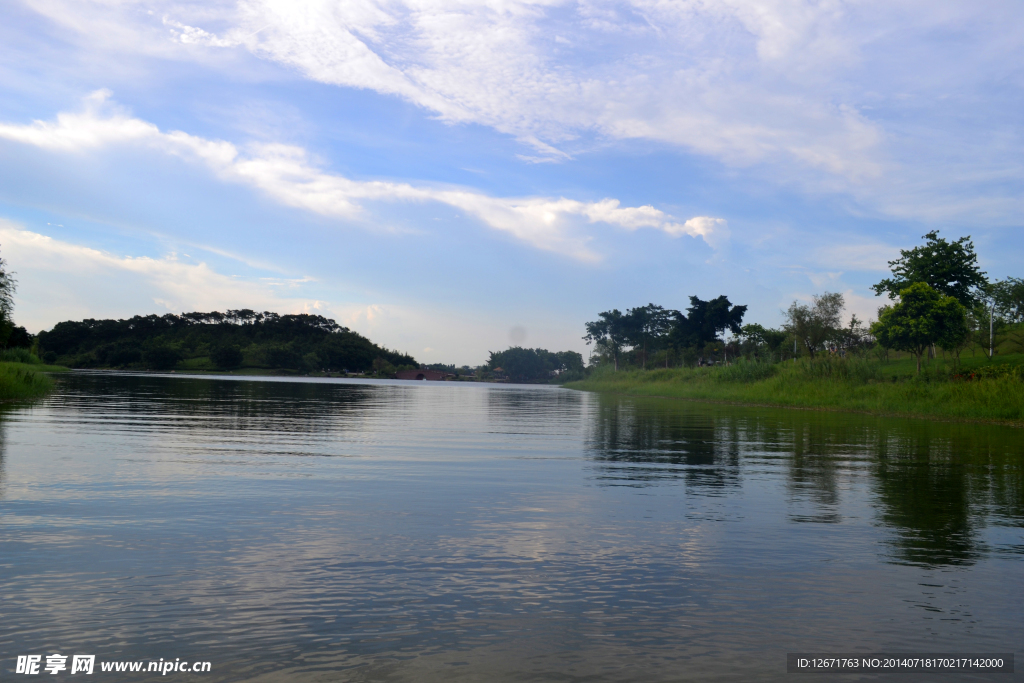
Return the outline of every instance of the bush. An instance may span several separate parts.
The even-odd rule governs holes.
[[[300,355],[290,348],[286,347],[271,347],[265,351],[266,364],[273,368],[298,369],[302,366],[302,359]]]
[[[156,346],[142,353],[144,362],[150,369],[161,370],[168,370],[173,369],[182,358],[178,351],[168,346]]]
[[[52,351],[48,351],[43,354],[42,359],[46,364],[51,365],[56,364],[58,357],[56,353]]]
[[[241,350],[238,346],[223,346],[214,349],[210,355],[210,359],[217,368],[226,370],[238,368],[243,364],[243,354]]]
[[[7,362],[15,362],[29,364],[40,364],[41,360],[30,352],[28,348],[19,347],[17,348],[9,348],[0,353],[0,361]]]
[[[122,367],[142,362],[143,353],[138,348],[116,348],[106,354],[106,364],[110,366]]]

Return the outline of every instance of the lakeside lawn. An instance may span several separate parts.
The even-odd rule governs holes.
[[[899,359],[881,360],[871,357],[841,359],[829,356],[775,364],[740,361],[728,366],[614,371],[607,368],[598,369],[585,380],[566,384],[568,388],[600,392],[811,409],[864,412],[873,414],[970,421],[990,421],[1024,426],[1024,353],[998,355],[993,359],[968,353],[961,356],[960,366],[954,372],[952,359],[939,357],[925,364],[917,377],[915,360],[904,355]]]

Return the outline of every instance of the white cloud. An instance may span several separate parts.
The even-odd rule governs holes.
[[[244,78],[259,78],[246,53],[318,82],[399,97],[448,122],[481,124],[518,138],[536,151],[519,157],[532,162],[565,160],[586,152],[597,140],[651,140],[711,157],[814,192],[844,192],[858,200],[857,212],[939,222],[957,220],[1016,226],[1020,213],[1024,168],[1019,161],[1024,150],[1015,88],[1024,54],[1020,37],[1024,5],[1010,2],[981,4],[950,0],[512,0],[477,2],[454,0],[226,0],[205,2],[158,0],[22,0],[64,29],[61,39],[76,36],[84,54],[76,61],[144,72],[139,56],[188,60]],[[280,78],[281,70],[268,68],[261,77]]]
[[[309,296],[310,277],[237,277],[216,271],[206,263],[183,260],[173,253],[158,258],[118,255],[33,232],[16,223],[0,218],[0,238],[5,258],[16,272],[19,283],[14,318],[33,332],[50,328],[59,321],[92,318],[124,318],[139,314],[248,308],[286,313],[311,313],[327,316],[379,343],[400,351],[423,350],[415,357],[430,362],[483,363],[492,340],[504,340],[506,322],[501,315],[469,310],[442,311],[425,304],[394,302],[343,302],[319,288],[315,296]],[[545,343],[561,348],[567,339],[582,347],[577,329],[579,323],[562,317],[546,322]]]
[[[583,261],[597,261],[601,257],[588,246],[590,238],[581,228],[581,223],[602,223],[630,230],[649,228],[661,230],[672,236],[687,235],[699,237],[715,247],[726,235],[724,218],[696,217],[681,223],[653,206],[623,207],[613,198],[590,203],[563,198],[528,197],[524,198],[493,197],[463,188],[439,188],[384,181],[357,181],[323,171],[312,162],[306,149],[284,144],[251,144],[243,150],[228,142],[205,139],[179,131],[162,132],[154,125],[116,111],[106,114],[102,111],[110,92],[99,91],[90,95],[82,112],[59,114],[54,122],[36,121],[27,125],[0,123],[0,138],[59,152],[80,152],[116,144],[144,144],[166,153],[201,161],[222,179],[252,186],[282,204],[331,217],[354,219],[364,214],[366,202],[440,202],[469,213],[493,229],[505,232],[539,249],[564,254]]]
[[[0,237],[5,257],[18,273],[20,294],[16,297],[16,319],[31,330],[46,328],[63,319],[133,315],[140,312],[151,312],[154,306],[170,312],[235,308],[258,308],[292,313],[316,310],[323,302],[297,295],[305,279],[267,279],[238,278],[216,272],[205,263],[182,260],[174,253],[159,258],[122,256],[59,240],[28,230],[0,218]]]

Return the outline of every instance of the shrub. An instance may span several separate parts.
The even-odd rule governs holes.
[[[168,346],[156,346],[149,349],[143,353],[143,359],[145,363],[150,369],[161,370],[166,370],[173,369],[181,359],[180,353],[176,350]]]
[[[221,346],[213,350],[210,355],[210,359],[217,368],[226,370],[240,367],[243,362],[243,354],[241,350],[238,346]]]
[[[18,347],[20,348],[9,348],[0,353],[0,361],[9,362],[15,362],[29,364],[38,364],[42,361],[30,352],[28,348]]]

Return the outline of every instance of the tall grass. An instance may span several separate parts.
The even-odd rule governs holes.
[[[31,353],[30,349],[22,348],[11,348],[0,351],[0,362],[10,362],[35,365],[42,364],[41,358]]]
[[[739,362],[730,366],[613,372],[608,369],[598,369],[587,380],[566,384],[571,388],[619,393],[818,409],[843,410],[881,414],[964,420],[991,420],[1024,424],[1024,382],[1019,371],[982,373],[990,376],[950,380],[950,373],[937,367],[920,377],[894,375],[890,366],[868,359],[827,357],[811,362],[805,359],[795,363],[764,364]]]
[[[30,364],[10,362],[0,362],[0,401],[32,398],[44,395],[53,388],[53,380],[38,369],[42,367],[50,367],[36,364]]]

